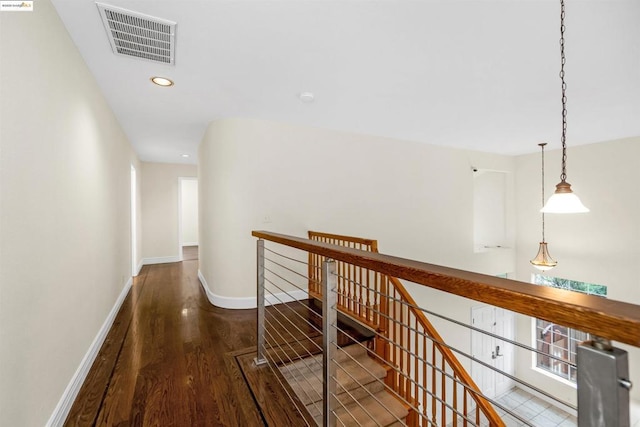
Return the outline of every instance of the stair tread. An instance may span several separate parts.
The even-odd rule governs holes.
[[[372,396],[365,397],[357,402],[353,402],[337,409],[335,412],[339,422],[336,424],[349,427],[354,426],[384,426],[401,426],[406,425],[404,421],[408,414],[408,409],[399,401],[386,391],[381,391]],[[314,417],[320,425],[322,420],[322,415]]]
[[[344,393],[347,390],[352,390],[359,387],[366,386],[372,383],[378,383],[373,385],[378,387],[382,386],[382,380],[386,375],[386,370],[379,364],[365,354],[357,357],[356,361],[351,360],[343,363],[337,370],[338,394]],[[289,371],[284,375],[294,391],[305,405],[322,399],[322,371],[308,371],[302,370],[300,371]],[[370,390],[375,391],[372,386]],[[284,368],[282,372],[287,372]]]
[[[288,372],[300,373],[303,372],[316,372],[322,370],[323,357],[322,353],[317,355],[310,356],[282,366],[281,369],[284,376],[288,378]],[[340,364],[352,361],[355,359],[360,360],[362,357],[367,356],[367,350],[364,346],[357,344],[347,346],[345,347],[339,348],[334,359]]]

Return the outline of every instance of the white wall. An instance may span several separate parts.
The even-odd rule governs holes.
[[[122,130],[49,1],[37,1],[33,12],[0,13],[0,118],[0,137],[0,426],[44,426],[131,276],[130,205],[130,164],[139,164]]]
[[[584,214],[560,215],[546,214],[546,237],[551,255],[558,261],[558,266],[546,273],[553,276],[606,285],[608,289],[608,298],[640,305],[640,244],[640,137],[568,148],[567,179],[574,191],[592,212]],[[518,254],[517,275],[519,280],[530,281],[532,273],[538,272],[527,262],[536,255],[541,235],[540,214],[540,153],[517,157],[517,250]],[[517,373],[545,390],[551,391],[575,403],[575,389],[532,370],[530,358],[521,358]],[[560,179],[561,150],[551,150],[546,153],[546,194],[551,195]],[[640,353],[636,347],[630,350],[631,377],[635,384],[640,384]],[[521,316],[518,322],[518,336],[521,341],[531,343],[531,318]],[[640,400],[640,387],[633,387],[631,396],[636,400]]]
[[[186,178],[181,180],[181,202],[181,220],[182,246],[198,246],[198,179]]]
[[[475,254],[473,248],[473,177],[471,167],[513,171],[513,158],[439,147],[422,144],[256,120],[229,119],[216,121],[210,125],[200,146],[199,157],[201,273],[213,294],[231,298],[255,298],[255,240],[250,234],[252,229],[263,229],[305,237],[308,229],[378,239],[381,252],[492,274],[514,271],[514,248]],[[514,222],[512,196],[510,195],[509,232],[512,243]],[[509,190],[512,194],[513,174],[509,174]],[[468,319],[470,313],[466,310],[463,318]]]
[[[141,180],[142,226],[142,252],[143,262],[147,264],[162,262],[175,262],[180,260],[179,231],[179,208],[180,204],[179,191],[179,177],[197,177],[197,166],[191,165],[141,162],[141,170],[139,175]]]

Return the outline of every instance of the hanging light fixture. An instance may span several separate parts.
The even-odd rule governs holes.
[[[540,270],[545,271],[554,268],[558,262],[552,259],[548,251],[547,244],[545,240],[545,213],[542,211],[542,240],[539,244],[539,249],[536,257],[532,260],[530,262],[534,267]],[[544,206],[545,196],[544,188],[545,180],[544,168],[545,164],[544,157],[544,148],[546,143],[537,144],[541,147],[541,161],[542,165],[541,169],[542,173],[542,203]]]
[[[564,21],[565,15],[565,9],[564,0],[560,0],[561,8],[561,22],[560,28],[561,36],[560,40],[561,56],[561,65],[560,76],[562,83],[562,135],[561,139],[562,145],[562,161],[561,182],[556,185],[556,191],[549,199],[546,204],[540,211],[544,213],[580,213],[589,212],[589,209],[584,206],[578,197],[571,189],[571,185],[566,180],[566,162],[567,158],[566,149],[567,113],[566,103],[567,99],[566,94],[566,87],[564,66],[565,64],[565,56],[564,49],[565,41],[564,37],[565,27]]]

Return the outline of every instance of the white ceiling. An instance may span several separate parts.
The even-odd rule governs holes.
[[[177,22],[175,67],[113,55],[95,3],[89,0],[51,0],[142,160],[155,162],[196,163],[197,147],[209,122],[230,117],[259,118],[505,154],[536,152],[538,142],[549,142],[549,149],[560,147],[559,0],[439,0],[425,1],[273,0],[251,1],[102,0],[109,4]],[[640,135],[640,0],[567,0],[566,37],[569,146]],[[176,86],[162,89],[148,82],[154,74],[173,78]],[[298,94],[307,91],[315,93],[315,103],[301,103]]]

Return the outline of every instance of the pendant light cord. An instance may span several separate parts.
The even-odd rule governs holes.
[[[541,190],[542,197],[542,205],[544,208],[545,202],[545,169],[544,152],[544,148],[546,145],[546,143],[537,144],[541,147],[541,163],[542,163],[541,167],[542,175],[541,173],[542,179],[541,185],[542,191]],[[541,215],[542,217],[542,242],[545,242],[545,214],[543,211]]]
[[[566,60],[564,51],[565,43],[564,35],[565,31],[565,26],[564,22],[565,16],[565,5],[564,0],[560,0],[561,7],[560,24],[560,31],[561,35],[560,39],[561,65],[560,76],[562,84],[562,135],[561,139],[562,147],[562,161],[561,182],[566,182],[566,162],[567,158],[566,151],[567,112],[566,106],[567,102],[566,91],[565,72],[564,68]]]

